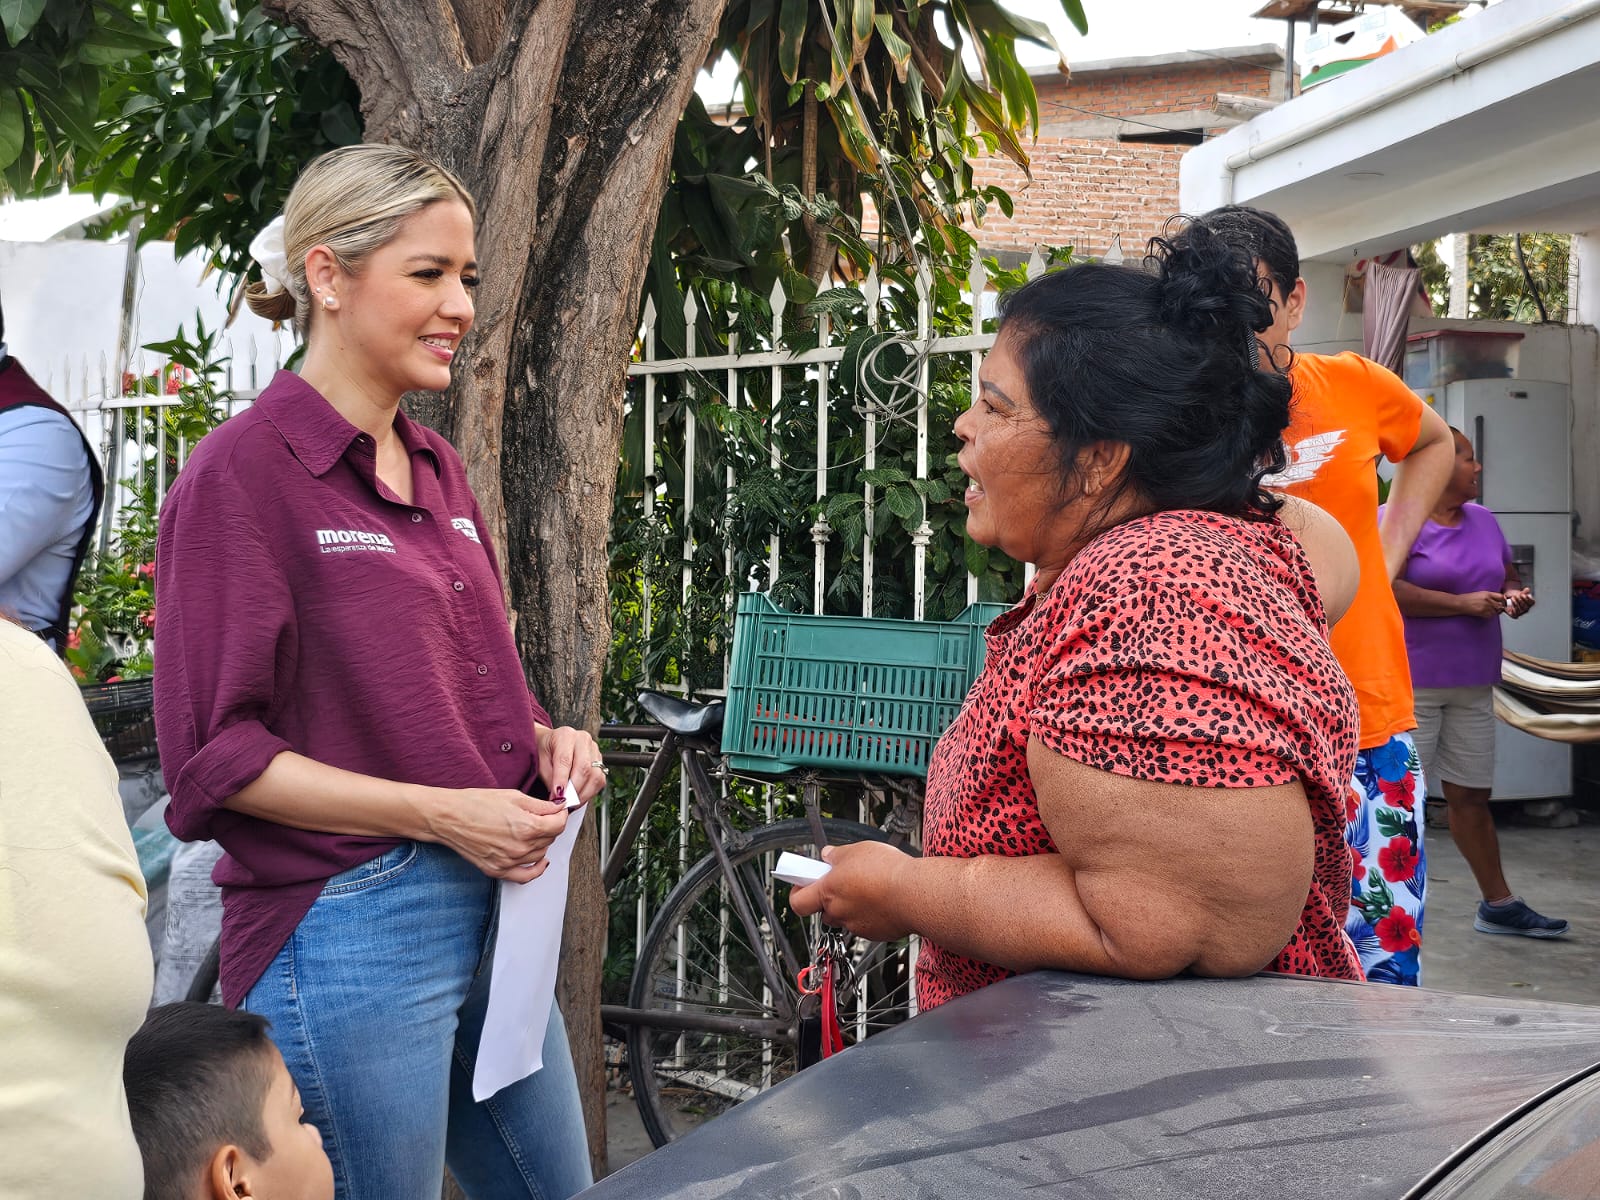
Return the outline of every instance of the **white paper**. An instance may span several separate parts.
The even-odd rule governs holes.
[[[505,1087],[538,1071],[542,1065],[542,1048],[553,1004],[572,850],[588,808],[584,805],[569,816],[565,829],[546,851],[547,868],[541,876],[525,884],[501,881],[499,912],[488,1003],[473,1078],[473,1099],[481,1102]],[[569,805],[576,797],[569,786],[566,799]]]
[[[831,864],[792,852],[784,851],[775,865],[773,873],[774,878],[795,886],[806,886],[819,880],[831,870]]]

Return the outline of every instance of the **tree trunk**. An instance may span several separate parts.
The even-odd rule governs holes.
[[[622,426],[622,394],[654,224],[665,188],[675,130],[726,0],[635,0],[605,7],[567,0],[263,0],[264,10],[331,48],[360,87],[368,138],[403,143],[429,154],[459,174],[480,203],[478,258],[483,267],[477,321],[450,394],[414,402],[411,409],[451,439],[462,456],[505,567],[514,627],[529,683],[558,722],[597,729],[601,678],[610,643],[607,545]],[[589,821],[575,851],[559,995],[572,1040],[597,1174],[605,1170],[604,1071],[598,1007],[608,912],[599,879],[596,827]]]

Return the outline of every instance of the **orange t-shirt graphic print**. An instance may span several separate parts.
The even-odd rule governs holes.
[[[1387,575],[1378,530],[1378,457],[1403,460],[1415,444],[1421,427],[1423,401],[1393,373],[1352,352],[1332,356],[1298,354],[1289,374],[1295,391],[1290,423],[1284,438],[1289,463],[1283,473],[1266,480],[1267,485],[1316,504],[1331,514],[1354,541],[1362,574],[1355,600],[1331,633],[1331,646],[1355,689],[1361,712],[1360,748],[1368,749],[1415,727],[1414,706],[1402,621]]]

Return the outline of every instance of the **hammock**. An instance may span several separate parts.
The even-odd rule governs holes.
[[[1506,651],[1503,656],[1501,685],[1494,690],[1495,716],[1512,727],[1541,738],[1570,743],[1600,742],[1600,664],[1557,662]]]

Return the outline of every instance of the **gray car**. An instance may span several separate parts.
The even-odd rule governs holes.
[[[821,1063],[611,1176],[584,1194],[586,1200],[788,1196],[798,1200],[990,1197],[1311,1197],[1600,1198],[1600,1008],[1483,998],[1408,988],[1274,976],[1147,983],[1043,972],[1005,981],[937,1009]]]

